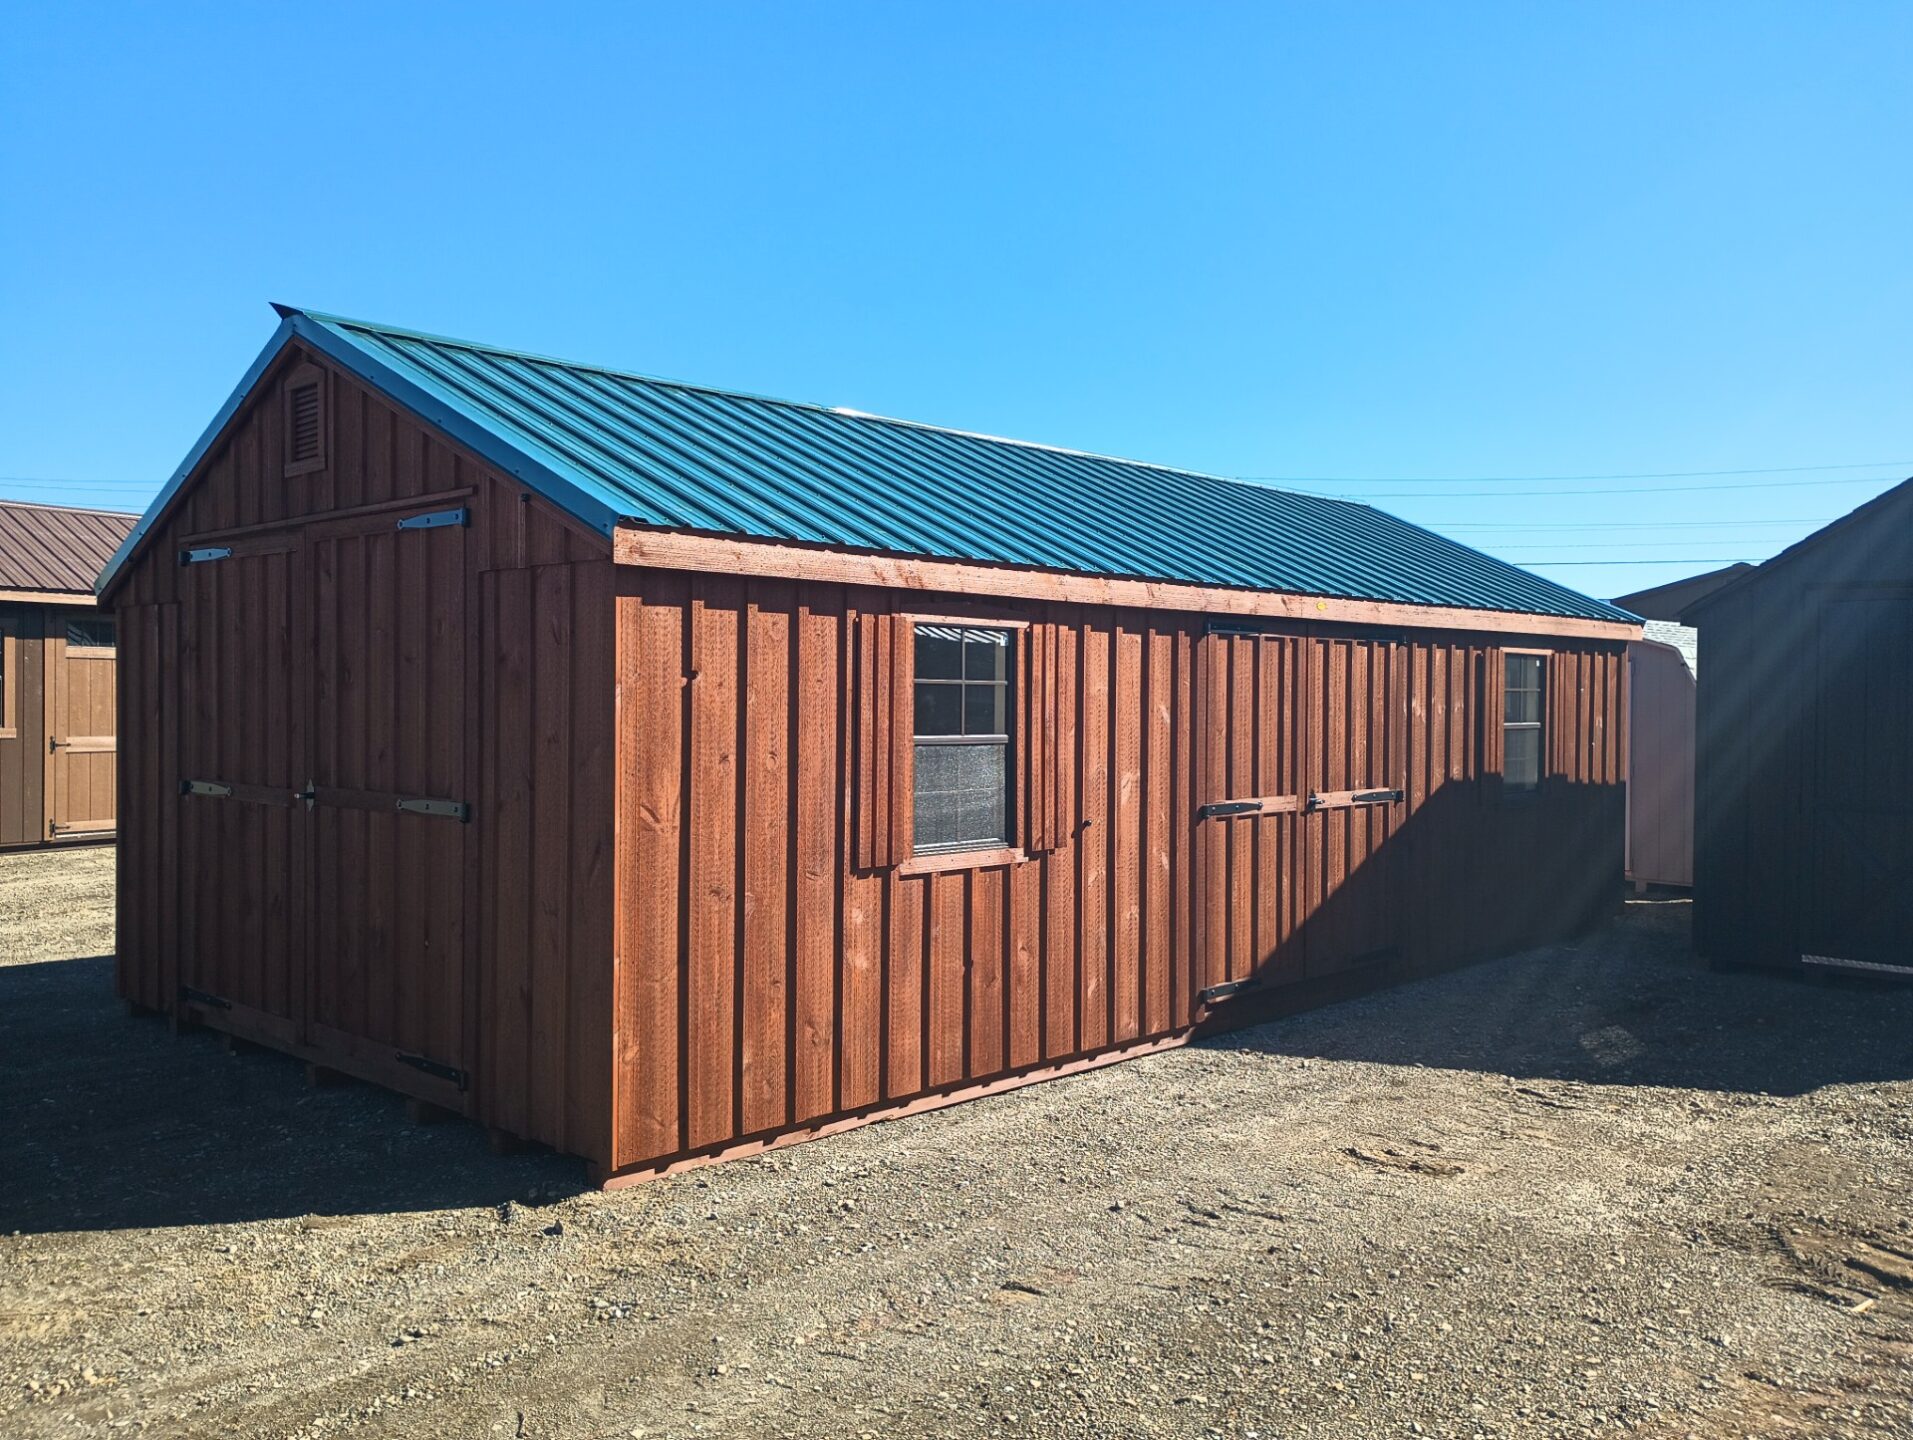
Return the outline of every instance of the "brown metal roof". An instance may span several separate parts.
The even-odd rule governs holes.
[[[91,594],[96,577],[138,520],[133,514],[0,500],[0,590]]]

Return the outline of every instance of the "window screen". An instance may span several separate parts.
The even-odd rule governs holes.
[[[1544,656],[1508,653],[1505,657],[1503,775],[1505,789],[1531,793],[1539,787],[1542,771]]]
[[[66,638],[68,647],[101,648],[113,648],[115,644],[115,619],[110,616],[69,617],[66,623]]]
[[[914,760],[914,847],[919,853],[995,847],[1009,844],[1011,678],[1014,635],[1007,629],[919,625],[915,629]]]

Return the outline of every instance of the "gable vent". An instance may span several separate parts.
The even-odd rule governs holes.
[[[294,387],[291,393],[291,449],[290,458],[294,463],[316,459],[319,454],[319,391],[316,383]]]
[[[285,445],[285,473],[290,476],[322,469],[325,464],[325,428],[323,374],[313,365],[300,366],[288,379],[284,393]]]

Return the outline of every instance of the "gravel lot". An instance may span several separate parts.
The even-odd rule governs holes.
[[[474,1126],[409,1127],[398,1099],[365,1086],[309,1091],[293,1062],[125,1016],[110,995],[110,950],[111,851],[0,856],[0,1435],[451,1437],[1076,1435],[1302,1436],[1874,1436],[1913,1435],[1913,991],[1704,973],[1687,953],[1685,903],[1636,903],[1606,932],[1132,1063],[611,1195],[583,1191],[580,1167],[552,1156],[491,1157]]]

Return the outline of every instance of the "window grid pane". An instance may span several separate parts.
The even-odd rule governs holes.
[[[67,644],[71,647],[94,648],[113,648],[115,644],[115,619],[110,616],[91,616],[87,617],[70,617],[67,621]]]
[[[1543,762],[1544,681],[1543,656],[1510,654],[1504,657],[1503,783],[1506,789],[1518,792],[1537,791],[1542,778]]]
[[[993,848],[1010,844],[1008,799],[1010,780],[1009,728],[1013,631],[980,627],[920,625],[916,628],[914,843],[919,852]]]

